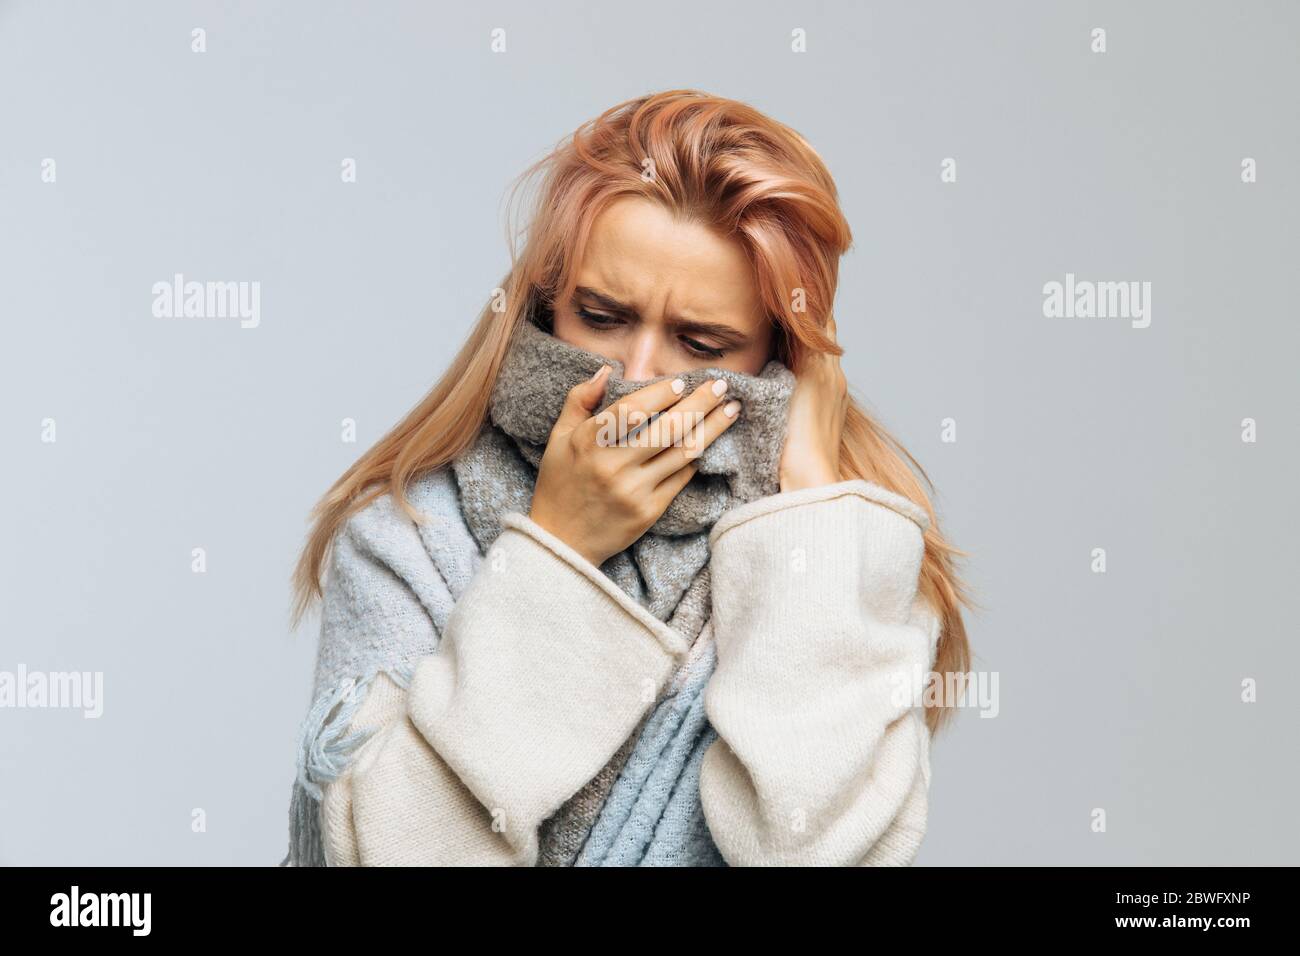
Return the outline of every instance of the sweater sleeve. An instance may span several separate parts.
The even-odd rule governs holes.
[[[727,513],[711,531],[713,611],[717,666],[705,690],[705,709],[718,737],[703,757],[700,779],[701,804],[713,839],[730,865],[909,865],[925,833],[929,776],[929,732],[923,718],[922,687],[935,657],[940,621],[916,592],[929,516],[913,502],[865,480],[854,480],[762,498]]]
[[[326,860],[333,865],[535,865],[541,824],[600,771],[650,708],[687,649],[683,638],[640,606],[576,551],[520,513],[504,517],[502,530],[450,612],[434,653],[418,658],[406,691],[381,673],[353,717],[353,729],[374,731],[356,752],[346,771],[324,789],[321,814]],[[326,584],[385,619],[420,616],[419,593],[385,565],[379,549],[358,547]],[[357,590],[359,584],[385,578],[391,582],[382,595]]]

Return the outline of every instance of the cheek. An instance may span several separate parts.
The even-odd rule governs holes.
[[[734,353],[728,357],[734,359],[736,370],[755,376],[759,375],[770,359],[774,357],[771,338],[770,337],[761,343],[756,343],[743,353]]]
[[[556,309],[553,314],[553,333],[555,337],[569,344],[584,348],[588,348],[595,335],[581,320],[568,309]]]
[[[754,351],[748,358],[748,374],[758,376],[766,365],[769,359],[769,351],[766,347]]]
[[[603,357],[622,362],[626,361],[622,348],[622,342],[616,331],[602,332],[593,329],[570,309],[560,310],[556,309],[553,318],[553,333],[556,338],[568,344]]]

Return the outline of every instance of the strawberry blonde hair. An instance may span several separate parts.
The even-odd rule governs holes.
[[[546,172],[520,255],[510,234],[511,267],[444,375],[412,410],[335,481],[311,513],[312,527],[293,575],[295,624],[322,590],[320,579],[334,536],[349,516],[388,491],[413,520],[421,520],[404,493],[414,478],[450,462],[472,443],[485,419],[488,400],[513,332],[528,314],[571,297],[594,220],[616,199],[638,197],[658,201],[681,217],[697,220],[740,242],[750,260],[759,297],[775,325],[776,357],[798,374],[802,357],[811,352],[843,352],[824,332],[837,286],[839,259],[851,245],[851,231],[838,203],[836,186],[819,156],[798,133],[743,103],[691,90],[670,90],[626,101],[585,123],[518,178],[511,196],[538,171]],[[840,470],[843,480],[863,478],[919,503],[931,517],[918,587],[942,622],[934,670],[941,675],[966,673],[971,658],[960,605],[974,606],[953,565],[960,552],[946,543],[917,473],[933,488],[923,469],[889,432],[850,400],[841,447]],[[952,703],[926,701],[926,722],[933,733],[947,722]]]

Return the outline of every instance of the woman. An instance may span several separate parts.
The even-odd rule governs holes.
[[[547,171],[524,248],[455,360],[428,396],[336,482],[321,502],[296,575],[299,613],[324,593],[314,703],[303,729],[286,864],[739,865],[781,864],[910,865],[926,829],[930,740],[948,711],[922,694],[929,672],[965,671],[969,656],[959,605],[968,603],[927,497],[896,442],[848,397],[831,311],[840,259],[852,239],[827,168],[798,133],[737,102],[682,89],[636,99],[607,110],[527,172]]]

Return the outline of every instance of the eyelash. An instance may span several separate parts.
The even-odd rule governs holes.
[[[594,313],[579,307],[576,311],[588,326],[597,331],[610,331],[612,327],[601,322],[618,322],[613,317]],[[696,341],[682,336],[683,340],[686,345],[687,351],[698,357],[712,358],[716,359],[722,358],[727,350],[710,348]]]

